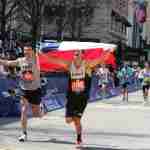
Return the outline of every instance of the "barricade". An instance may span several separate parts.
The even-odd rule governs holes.
[[[42,98],[42,102],[48,111],[51,111],[62,108],[65,106],[66,100],[66,94],[68,86],[68,79],[66,75],[61,73],[62,74],[58,73],[59,74],[50,74],[46,76],[47,80],[47,84],[45,84],[42,88],[43,92]],[[19,89],[18,79],[14,80],[16,79],[7,78],[2,76],[0,78],[0,117],[20,116],[20,102],[19,98],[20,94]],[[100,90],[98,86],[98,79],[97,77],[93,75],[92,78],[92,82],[91,86],[89,102],[94,102],[98,100],[102,100],[103,97]],[[119,95],[121,92],[121,88],[119,87],[115,87],[109,86],[107,90],[106,97],[104,97],[108,99],[111,97]],[[132,92],[139,89],[140,88],[137,89],[134,83],[135,82],[131,82],[129,86],[129,91]],[[11,94],[10,90],[13,90],[15,94]],[[31,113],[30,111],[30,113],[29,116]]]

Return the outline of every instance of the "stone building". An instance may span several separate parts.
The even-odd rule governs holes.
[[[147,58],[150,62],[150,2],[148,2],[147,5],[147,17],[146,22],[144,28],[144,33],[146,44],[147,45],[145,49],[145,52],[147,52]]]
[[[130,23],[128,21],[128,4],[127,0],[98,0],[97,2],[97,6],[95,10],[94,17],[92,20],[92,24],[86,28],[85,28],[83,36],[88,36],[92,38],[97,38],[102,42],[112,42],[116,43],[120,42],[126,44],[127,40],[126,33],[127,35],[127,27],[131,26],[130,25]]]
[[[129,12],[128,18],[132,25],[132,27],[130,28],[128,28],[127,36],[128,38],[128,52],[127,57],[128,59],[137,61],[141,62],[147,59],[147,55],[145,51],[144,53],[144,48],[146,44],[146,40],[148,42],[149,31],[148,10],[148,5],[146,5],[146,0],[141,1],[139,0],[130,0],[128,4],[129,4],[128,9],[128,14]],[[147,14],[145,19],[143,20],[142,21],[138,14],[139,12],[139,8],[143,10],[145,10],[144,7],[147,8]],[[141,12],[144,13],[144,12],[145,11]]]
[[[128,21],[128,0],[94,0],[93,3],[95,6],[94,14],[93,15],[91,19],[90,17],[90,24],[84,27],[83,28],[81,35],[81,38],[84,38],[97,39],[101,42],[112,42],[116,43],[120,42],[124,44],[128,43],[127,42],[127,28],[130,27],[130,23]],[[47,21],[44,21],[42,28],[42,34],[48,34],[52,36],[52,37],[56,36],[56,33],[57,29],[55,24],[56,22],[55,21],[49,25]],[[63,32],[63,37],[70,37],[67,27],[66,27]],[[26,29],[20,29],[23,31],[29,31]]]

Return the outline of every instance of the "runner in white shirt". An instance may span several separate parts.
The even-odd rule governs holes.
[[[107,90],[107,87],[109,80],[110,73],[109,70],[105,65],[106,64],[101,64],[101,65],[100,69],[99,67],[96,73],[97,77],[98,75],[99,80],[98,81],[98,85],[100,89],[101,91],[102,89],[102,97],[105,98]]]
[[[19,141],[26,141],[27,139],[27,115],[29,104],[31,104],[32,112],[33,116],[36,117],[40,117],[43,115],[40,109],[41,95],[41,85],[40,72],[40,68],[38,62],[38,58],[34,51],[33,51],[31,47],[24,47],[24,56],[23,58],[19,58],[15,60],[6,60],[0,59],[0,63],[1,65],[10,66],[15,66],[13,67],[19,66],[21,71],[20,72],[20,87],[22,92],[21,99],[21,120],[22,134],[19,138]]]

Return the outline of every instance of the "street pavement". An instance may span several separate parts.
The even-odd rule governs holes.
[[[35,119],[29,119],[28,141],[23,143],[18,142],[17,138],[21,131],[20,128],[19,118],[0,118],[0,150],[73,150],[77,149],[84,150],[150,150],[150,104],[143,104],[143,100],[141,91],[137,92],[131,93],[129,95],[129,102],[127,103],[121,101],[121,96],[116,97],[96,102],[90,103],[88,105],[82,120],[83,124],[83,135],[84,139],[82,147],[76,147],[75,142],[75,133],[72,125],[70,126],[65,123],[64,118],[65,110],[63,109],[51,112],[46,116],[41,119],[33,118]]]

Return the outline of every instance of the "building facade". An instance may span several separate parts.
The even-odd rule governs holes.
[[[144,33],[146,44],[147,45],[145,49],[145,50],[147,53],[147,57],[150,62],[150,3],[148,0],[147,7],[147,18],[144,28]]]
[[[127,40],[126,36],[127,32],[127,28],[129,25],[129,23],[127,19],[128,15],[128,4],[127,0],[101,0],[97,1],[97,6],[95,10],[94,17],[93,17],[91,25],[85,28],[83,36],[89,36],[93,38],[97,37],[100,41],[101,42],[112,42],[116,43],[121,42],[125,44]]]
[[[130,0],[129,3],[128,10],[128,14],[129,12],[128,18],[132,25],[132,27],[130,28],[128,28],[128,41],[127,43],[129,47],[129,51],[127,56],[128,58],[133,60],[142,62],[143,61],[147,59],[146,52],[145,54],[144,49],[146,42],[148,31],[145,31],[149,29],[147,22],[148,20],[146,11],[147,7],[147,5],[146,0]]]
[[[85,28],[86,33],[83,35],[88,36],[89,36],[93,38],[95,37],[99,38],[100,42],[113,43],[117,44],[118,46],[117,53],[118,61],[119,65],[125,58],[125,55],[127,43],[127,28],[131,26],[130,22],[128,20],[128,0],[103,0],[96,2],[98,3],[93,20],[92,25],[87,28]]]
[[[99,39],[100,42],[113,42],[115,43],[120,42],[124,44],[126,44],[127,40],[127,29],[130,25],[130,23],[128,21],[128,0],[95,0],[90,4],[93,5],[94,3],[95,7],[93,17],[90,18],[90,24],[85,26],[82,31],[81,38],[86,38],[88,37],[92,39]],[[43,34],[47,34],[48,33],[52,35],[52,36],[56,36],[57,29],[56,24],[56,20],[54,20],[52,24],[52,22],[48,23],[48,21],[44,21],[42,31]],[[63,37],[69,37],[70,35],[68,31],[69,30],[66,25],[63,31]],[[27,29],[21,29],[23,32],[23,30],[27,31]]]

